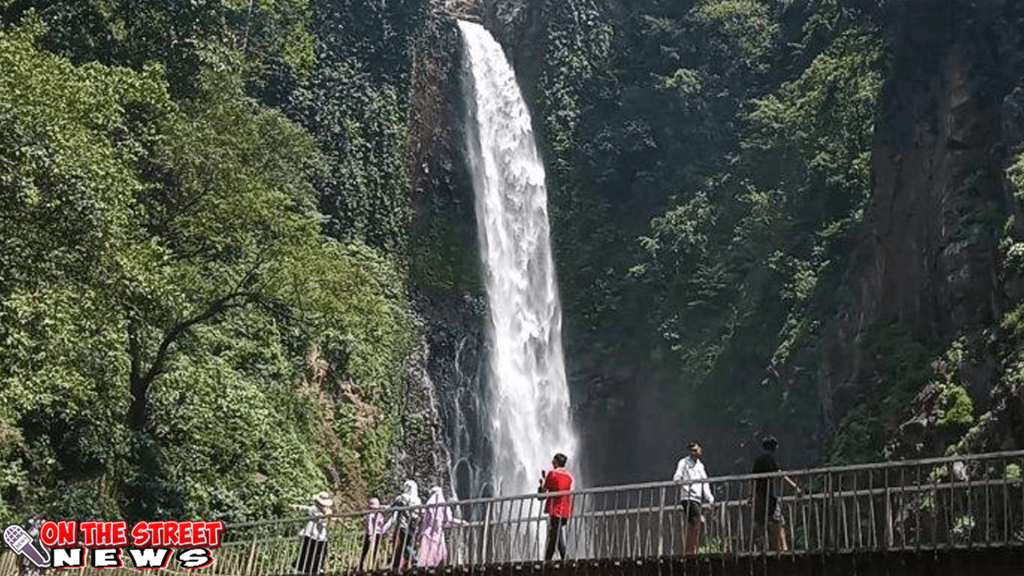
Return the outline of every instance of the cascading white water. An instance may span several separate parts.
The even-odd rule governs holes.
[[[501,47],[481,25],[459,21],[467,58],[464,82],[469,117],[466,130],[469,161],[473,180],[480,251],[484,266],[489,312],[490,357],[489,362],[491,437],[494,454],[494,485],[497,494],[510,495],[535,491],[542,469],[547,469],[555,452],[564,452],[569,458],[569,468],[578,470],[577,439],[571,423],[561,338],[561,315],[550,245],[544,169],[534,140],[529,112]]]

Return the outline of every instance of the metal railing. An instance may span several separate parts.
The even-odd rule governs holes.
[[[702,505],[694,524],[688,524],[679,483],[665,482],[596,488],[565,493],[572,501],[572,515],[563,529],[568,559],[633,559],[690,553],[735,555],[794,554],[872,550],[930,550],[963,547],[1024,547],[1024,451],[1000,453],[713,478],[707,480],[716,502]],[[381,509],[382,514],[405,513],[412,517],[406,537],[410,558],[396,552],[399,531],[382,536],[375,553],[371,546],[361,567],[367,513],[336,515],[328,519],[328,542],[320,563],[320,573],[347,573],[428,565],[475,565],[543,560],[549,521],[537,494],[446,503],[455,519],[436,540],[429,537],[436,506]],[[229,576],[265,576],[304,573],[295,568],[303,542],[297,534],[309,519],[297,518],[228,525],[222,547],[214,551],[215,565],[193,572]],[[786,475],[801,488],[799,495],[782,479]],[[771,508],[774,496],[779,511]]]

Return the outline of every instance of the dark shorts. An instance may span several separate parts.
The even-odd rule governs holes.
[[[764,526],[766,515],[768,523],[772,525],[784,525],[785,523],[781,510],[781,506],[776,497],[772,496],[768,500],[767,504],[762,500],[755,500],[754,505],[754,524],[757,526]]]
[[[683,510],[685,519],[688,524],[699,523],[701,519],[702,513],[701,503],[695,501],[683,500],[680,504]]]

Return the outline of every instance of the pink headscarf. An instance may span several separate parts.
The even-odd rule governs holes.
[[[384,517],[381,513],[375,511],[380,509],[380,503],[378,498],[374,497],[369,499],[369,507],[370,511],[367,515],[366,534],[370,536],[376,536],[384,533],[384,527],[385,521]]]

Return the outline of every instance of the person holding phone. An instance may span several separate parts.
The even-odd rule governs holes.
[[[566,546],[564,538],[563,529],[567,523],[572,511],[571,495],[564,494],[555,496],[542,497],[545,501],[544,510],[549,516],[549,520],[545,553],[545,561],[549,561],[553,558],[556,547],[562,560],[566,559]],[[552,463],[553,468],[546,472],[542,471],[538,491],[539,493],[554,492],[566,492],[572,489],[573,478],[570,472],[566,469],[567,457],[561,453],[556,453],[553,458]]]
[[[408,479],[403,483],[403,491],[394,501],[391,507],[394,511],[381,530],[385,534],[390,533],[391,529],[395,527],[394,546],[394,554],[392,559],[391,568],[396,571],[414,565],[416,561],[414,534],[416,534],[416,524],[420,518],[421,511],[412,507],[421,506],[422,502],[418,494],[418,486],[414,480]]]

